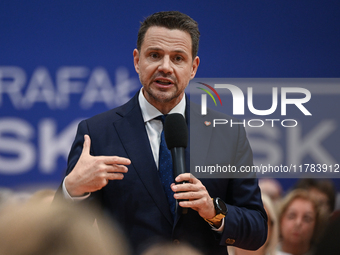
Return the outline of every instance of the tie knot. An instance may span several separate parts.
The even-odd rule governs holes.
[[[159,120],[161,120],[164,126],[165,119],[167,115],[161,115],[159,116],[158,116],[154,119]]]

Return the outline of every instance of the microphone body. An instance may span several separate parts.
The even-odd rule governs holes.
[[[182,114],[175,113],[174,114],[170,114],[166,117],[164,125],[164,130],[165,140],[168,148],[171,152],[173,165],[173,174],[174,178],[181,174],[186,172],[185,155],[185,148],[187,147],[188,139],[188,130],[186,122]],[[182,214],[187,214],[187,208],[182,208]],[[176,200],[179,202],[185,200]],[[186,183],[185,181],[181,183]]]
[[[175,179],[178,175],[179,175],[186,172],[185,169],[186,169],[185,158],[185,148],[183,147],[175,147],[171,149],[172,160],[173,164],[173,173]]]
[[[165,120],[164,127],[164,134],[166,143],[168,148],[171,152],[172,156],[173,168],[173,172],[174,178],[181,174],[186,172],[185,169],[186,168],[185,163],[185,148],[187,147],[188,139],[188,130],[186,122],[182,114],[175,113],[173,114],[168,114]]]

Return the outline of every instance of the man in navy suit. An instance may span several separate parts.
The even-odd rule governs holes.
[[[124,105],[81,122],[78,127],[77,135],[70,151],[66,176],[59,191],[67,198],[84,202],[94,200],[120,223],[135,252],[140,253],[147,244],[161,240],[177,242],[188,242],[206,254],[227,254],[226,245],[233,245],[247,249],[257,249],[266,241],[267,219],[260,196],[260,192],[256,179],[197,179],[188,172],[176,177],[175,182],[188,181],[183,184],[171,184],[174,198],[185,200],[178,203],[175,214],[172,213],[158,173],[158,163],[162,122],[155,117],[172,113],[179,113],[183,115],[190,126],[190,119],[201,117],[193,112],[189,119],[189,102],[184,92],[190,80],[195,76],[200,61],[197,55],[199,36],[197,23],[188,16],[179,12],[160,12],[150,16],[142,23],[138,34],[137,47],[133,52],[135,68],[143,87],[131,100]],[[204,136],[208,140],[220,139],[222,134],[226,142],[222,143],[222,160],[238,167],[242,165],[252,165],[252,153],[243,127],[235,127],[226,132],[217,132]],[[189,163],[189,148],[186,149],[186,158]],[[183,208],[188,208],[187,213],[183,213]]]

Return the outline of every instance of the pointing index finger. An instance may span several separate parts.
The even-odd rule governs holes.
[[[110,164],[115,165],[113,164],[120,165],[130,165],[131,163],[131,161],[127,158],[116,156],[103,156],[105,157],[104,159],[104,163],[106,164]]]

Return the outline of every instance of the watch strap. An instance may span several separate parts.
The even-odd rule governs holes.
[[[219,213],[217,214],[212,218],[208,219],[206,219],[204,218],[205,221],[213,225],[216,225],[222,221],[222,220],[226,215],[227,214]],[[218,212],[218,209],[216,203],[216,198],[212,198],[212,199],[216,213]]]
[[[205,221],[213,225],[216,225],[222,221],[222,219],[226,216],[223,214],[217,214],[216,216],[210,219],[206,219],[204,218]]]

